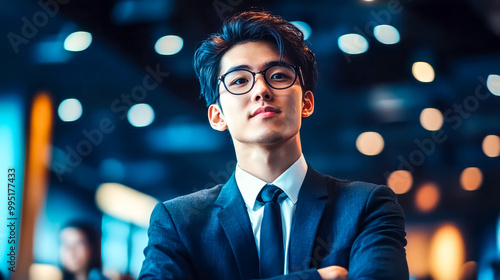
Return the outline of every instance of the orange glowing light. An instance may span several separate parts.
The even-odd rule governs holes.
[[[53,117],[53,108],[51,99],[47,93],[41,91],[34,99],[31,112],[29,136],[27,150],[27,157],[25,179],[22,198],[22,205],[21,216],[23,217],[20,228],[18,256],[19,260],[16,275],[14,279],[28,279],[29,268],[33,259],[33,240],[35,224],[41,208],[45,201],[48,182],[48,172],[50,164],[51,148],[51,140]]]
[[[383,138],[379,133],[375,132],[365,132],[361,134],[357,138],[356,142],[356,146],[357,148],[362,154],[371,156],[379,154],[383,149],[384,147],[384,142]]]
[[[438,205],[440,197],[440,193],[439,188],[434,183],[428,183],[421,186],[417,191],[415,199],[417,208],[422,212],[428,212],[434,209]]]
[[[463,189],[469,191],[473,191],[478,189],[481,185],[483,180],[483,176],[481,171],[479,168],[475,167],[469,167],[464,170],[461,174],[460,179],[460,183]]]
[[[403,194],[407,192],[411,189],[413,183],[413,179],[412,175],[409,171],[403,170],[397,170],[393,172],[392,172],[388,178],[387,181],[387,186],[391,188],[396,194]]]
[[[482,145],[483,152],[489,157],[498,157],[500,154],[500,137],[496,135],[489,135],[484,138]]]
[[[429,272],[429,261],[428,263],[429,256],[430,234],[429,230],[425,228],[411,227],[406,228],[407,236],[407,244],[406,248],[409,271],[411,276],[420,279],[422,279],[428,276]]]
[[[430,273],[433,279],[440,280],[460,279],[460,273],[465,260],[465,247],[462,235],[459,229],[454,225],[450,224],[446,224],[439,227],[432,239],[430,247]]]
[[[440,129],[442,127],[444,120],[442,113],[437,109],[433,108],[426,108],[421,112],[420,116],[420,120],[422,127],[423,127],[427,130],[432,131],[436,131]]]
[[[435,77],[435,72],[433,68],[429,63],[425,62],[415,62],[412,67],[412,72],[415,78],[419,81],[424,83],[428,83],[433,81]]]

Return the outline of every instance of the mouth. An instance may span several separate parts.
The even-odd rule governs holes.
[[[280,111],[282,110],[269,106],[263,106],[265,107],[260,107],[254,111],[254,113],[250,116],[253,117],[259,117],[263,118],[270,117],[274,116],[282,112]]]

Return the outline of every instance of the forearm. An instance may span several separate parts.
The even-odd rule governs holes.
[[[403,210],[396,201],[395,195],[391,190],[386,187],[379,187],[373,191],[365,206],[365,215],[360,232],[353,245],[351,251],[349,265],[349,275],[354,279],[371,279],[396,280],[409,278],[405,249],[406,242],[405,235]]]
[[[323,280],[323,278],[319,274],[317,269],[307,269],[309,270],[305,270],[292,273],[286,275],[282,275],[270,278],[260,280]]]

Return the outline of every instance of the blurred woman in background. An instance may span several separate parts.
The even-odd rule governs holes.
[[[94,227],[84,222],[75,221],[69,223],[64,226],[60,233],[61,244],[60,253],[63,275],[63,280],[100,280],[109,279],[102,275],[101,242],[100,235]]]

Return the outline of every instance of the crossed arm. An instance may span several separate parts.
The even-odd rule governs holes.
[[[387,187],[380,187],[373,190],[364,207],[363,221],[359,225],[358,234],[351,248],[349,258],[349,268],[338,266],[329,266],[316,269],[314,268],[268,279],[269,280],[302,280],[306,279],[317,280],[346,280],[348,276],[352,279],[373,279],[396,280],[409,278],[404,247],[406,245],[404,227],[404,218],[401,207],[396,203],[395,196]],[[150,228],[148,232],[149,242],[144,252],[146,259],[143,264],[139,280],[156,279],[195,279],[190,258],[169,212],[161,205],[162,210],[153,212]]]
[[[405,250],[406,242],[404,224],[404,215],[401,207],[397,202],[395,194],[388,188],[384,186],[378,186],[372,190],[364,206],[359,223],[356,237],[349,251],[349,263],[347,268],[334,265],[317,269],[317,271],[311,270],[306,270],[301,273],[308,273],[309,278],[302,276],[298,278],[293,274],[272,278],[272,280],[303,279],[334,280],[358,279],[369,280],[409,280],[409,275]],[[325,259],[330,257],[326,255]]]
[[[182,244],[182,242],[170,214],[162,205],[157,205],[159,209],[155,209],[152,214],[150,227],[148,230],[149,241],[144,253],[146,257],[140,273],[139,280],[160,279],[174,279],[193,280],[197,278],[192,274],[194,270],[189,259],[186,248]],[[307,279],[314,280],[347,280],[347,270],[339,266],[331,266],[320,269],[310,269],[267,279],[270,280],[303,280]]]

